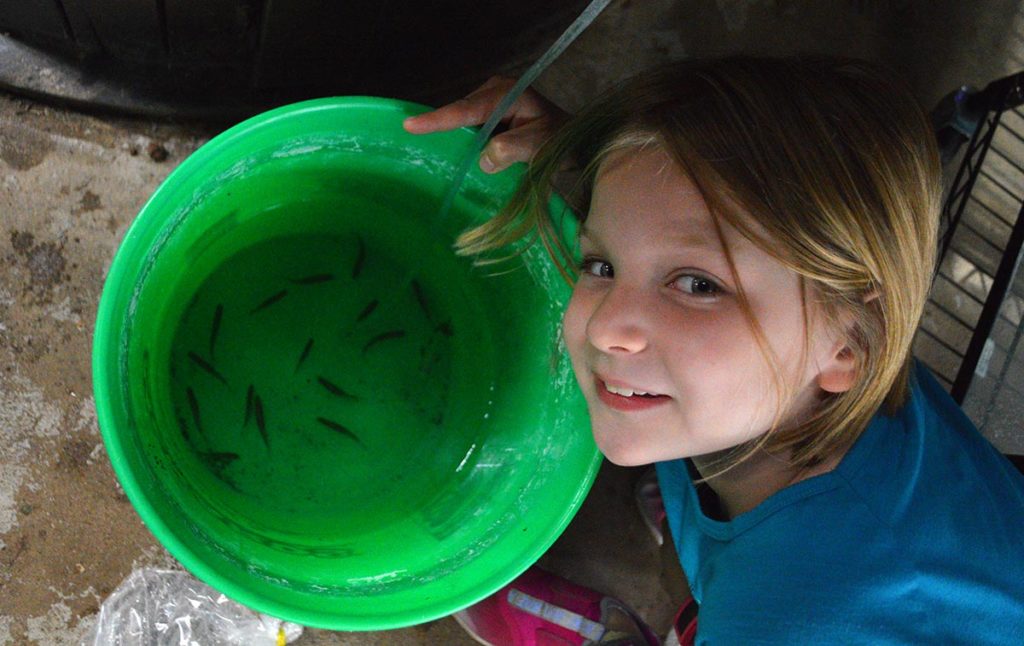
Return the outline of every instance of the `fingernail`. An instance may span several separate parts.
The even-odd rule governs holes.
[[[490,173],[495,171],[496,167],[492,160],[485,154],[480,155],[480,167],[486,172]]]

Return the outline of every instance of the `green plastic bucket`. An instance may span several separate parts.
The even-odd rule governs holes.
[[[473,168],[447,217],[439,218],[439,206],[475,133],[469,129],[423,136],[405,134],[400,122],[425,107],[389,99],[345,97],[302,102],[266,112],[225,131],[188,157],[153,194],[130,227],[114,259],[99,303],[92,368],[99,425],[116,474],[141,518],[165,547],[192,573],[230,597],[261,612],[309,626],[343,630],[380,630],[411,625],[450,614],[493,593],[535,562],[569,524],[593,482],[601,459],[589,433],[588,416],[557,333],[569,290],[541,248],[524,254],[517,270],[493,276],[450,250],[457,233],[494,215],[522,176],[515,169],[491,177]],[[572,217],[565,217],[564,236],[574,235]]]

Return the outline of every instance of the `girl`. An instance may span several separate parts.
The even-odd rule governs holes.
[[[536,93],[525,95],[510,115],[510,129],[494,138],[482,154],[481,168],[494,172],[516,161],[530,161],[524,182],[505,210],[458,240],[459,253],[476,254],[501,249],[530,233],[540,239],[574,285],[562,328],[577,380],[588,403],[594,438],[605,456],[620,466],[655,463],[670,534],[698,610],[697,644],[821,644],[1024,643],[1024,478],[984,438],[910,351],[933,277],[941,196],[940,163],[927,117],[907,90],[882,66],[849,59],[801,56],[782,59],[738,57],[671,64],[621,84],[555,130],[563,116]],[[459,618],[484,643],[536,644],[543,634],[566,643],[655,643],[627,608],[598,608],[581,588],[567,595],[552,590],[565,582],[532,570]],[[578,254],[562,245],[546,208],[556,171],[570,163],[579,166],[582,209]],[[459,102],[406,121],[407,130],[419,133],[481,123],[510,84],[497,78]],[[565,627],[567,616],[595,623],[598,631],[582,637]]]

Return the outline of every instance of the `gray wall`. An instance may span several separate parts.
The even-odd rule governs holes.
[[[616,0],[536,83],[537,89],[571,111],[609,84],[657,62],[669,59],[737,53],[785,54],[798,51],[848,55],[884,62],[903,75],[923,104],[930,109],[944,94],[964,83],[982,87],[989,81],[1024,68],[1024,4],[1011,0],[954,1],[788,0]],[[507,70],[516,73],[533,59],[515,61]]]

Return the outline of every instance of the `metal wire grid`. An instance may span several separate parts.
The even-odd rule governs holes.
[[[950,390],[951,396],[962,405],[982,431],[998,416],[1002,400],[1024,402],[1024,324],[1024,280],[1017,280],[1024,234],[1024,134],[1024,72],[995,81],[969,99],[984,116],[970,140],[944,203],[939,254],[931,295],[914,346],[914,352]]]

